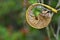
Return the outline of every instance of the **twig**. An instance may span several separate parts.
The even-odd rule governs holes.
[[[58,0],[58,2],[56,6],[56,8],[60,6],[60,0]]]
[[[57,40],[59,39],[59,35],[60,27],[60,17],[58,20],[58,24],[57,35],[56,33]]]
[[[44,0],[38,0],[38,3],[44,3]]]
[[[37,0],[38,3],[40,3],[40,0]]]
[[[45,1],[41,0],[41,3],[45,3],[43,2]]]
[[[59,12],[60,8],[56,10],[58,10]]]
[[[59,34],[60,26],[58,26],[56,37],[57,37],[56,40],[59,40]]]
[[[49,39],[50,40],[51,40],[50,35],[49,27],[46,27],[47,32]]]
[[[55,34],[53,29],[51,25],[50,24],[50,28],[54,37],[57,39],[56,34]]]

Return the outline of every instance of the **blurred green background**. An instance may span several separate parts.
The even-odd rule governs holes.
[[[58,13],[53,15],[53,16],[52,20],[50,24],[47,28],[41,29],[40,30],[32,28],[29,24],[28,26],[28,23],[27,23],[25,18],[26,14],[25,16],[27,8],[32,4],[40,2],[41,0],[0,0],[0,40],[60,40],[59,38],[60,38],[59,34],[60,35],[60,33],[59,33],[60,31],[58,31],[57,31],[60,25],[57,24],[59,24],[59,20],[58,22],[60,15],[60,11],[58,11]],[[43,0],[45,2],[43,3],[51,6],[54,8],[56,8],[56,6],[59,0]],[[58,7],[59,9],[60,7],[60,6]],[[60,29],[59,28],[59,30],[60,30]]]

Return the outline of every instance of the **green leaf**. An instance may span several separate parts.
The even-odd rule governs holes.
[[[55,8],[58,2],[58,0],[51,0],[51,2],[50,7],[51,5],[54,9]]]
[[[38,16],[41,12],[42,9],[40,8],[33,8],[33,12],[35,16]]]
[[[29,0],[29,3],[34,4],[32,3],[37,3],[37,0]]]

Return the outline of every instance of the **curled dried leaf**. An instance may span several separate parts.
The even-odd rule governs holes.
[[[44,7],[48,5],[38,3],[34,4],[29,7],[26,13],[26,19],[29,25],[31,25],[33,28],[40,29],[47,27],[51,20],[52,17],[49,12],[46,11],[42,11],[42,13],[38,15],[37,17],[36,16],[34,16],[34,13],[32,11],[33,8],[40,5],[40,6],[44,6]],[[51,7],[49,5],[48,8],[50,8],[51,9]],[[54,9],[57,12],[56,10]],[[45,5],[45,6],[44,5]]]

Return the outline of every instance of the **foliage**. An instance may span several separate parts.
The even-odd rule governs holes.
[[[38,1],[37,0],[26,0],[24,1],[24,0],[0,0],[0,40],[49,40],[48,34],[46,28],[42,29],[41,30],[35,29],[31,27],[26,23],[26,19],[25,19],[25,13],[28,7],[29,7],[29,5],[33,4],[33,3],[37,3]],[[59,10],[58,13],[53,15],[52,22],[51,24],[54,23],[54,25],[56,24],[57,25],[58,23],[57,21],[58,21],[58,18],[60,17],[60,11]],[[58,0],[51,0],[51,4],[48,4],[48,2],[46,0],[44,0],[45,4],[51,5],[50,6],[54,7],[55,9],[56,6],[58,1]],[[35,8],[35,9],[33,9],[33,12],[34,12],[35,16],[38,16],[40,14],[40,11],[41,9],[40,8]],[[56,38],[54,38],[51,30],[51,28],[49,30],[52,40]],[[53,32],[57,30],[54,30],[54,26],[53,26]],[[28,5],[24,6],[25,4],[28,4]],[[11,29],[11,27],[13,28]],[[26,28],[24,29],[24,28]],[[22,31],[22,30],[24,30]],[[27,32],[27,31],[29,31]],[[60,36],[59,37],[60,38]],[[27,1],[27,2],[26,2]],[[60,8],[60,7],[59,7]],[[58,26],[57,26],[58,27]],[[11,30],[10,30],[11,29]],[[60,39],[59,40],[60,40]]]

